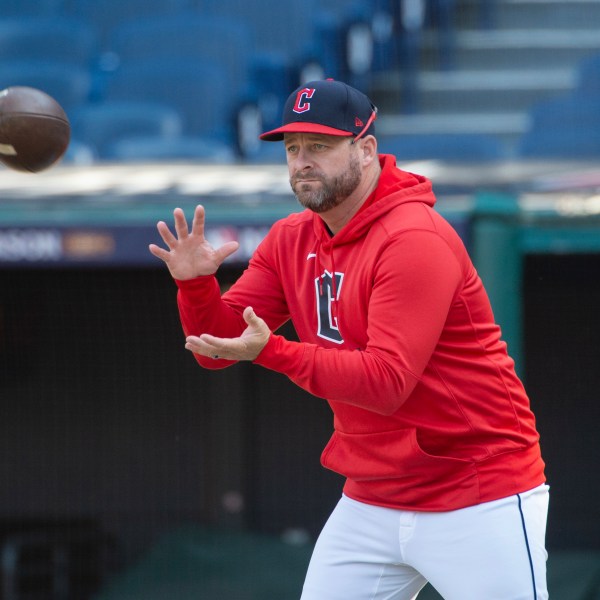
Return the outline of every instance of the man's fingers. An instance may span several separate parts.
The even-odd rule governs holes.
[[[256,315],[251,307],[247,307],[244,311],[243,315],[249,327],[237,338],[221,338],[205,333],[198,336],[187,336],[185,348],[197,354],[212,358],[217,357],[229,360],[255,360],[268,341],[270,332],[265,322]]]
[[[192,224],[192,234],[197,235],[204,236],[205,220],[205,211],[203,205],[199,205],[195,208]]]
[[[163,261],[167,262],[170,256],[170,252],[154,244],[149,244],[149,251],[155,256]]]
[[[179,240],[182,240],[188,237],[188,227],[183,210],[180,208],[176,208],[173,213],[174,215],[175,229]]]
[[[232,360],[236,360],[243,358],[244,346],[239,338],[221,338],[203,332],[200,336],[187,336],[185,347],[189,350],[208,357],[213,357],[215,355]]]
[[[227,351],[224,344],[224,340],[222,338],[218,338],[208,334],[203,334],[200,336],[187,336],[186,341],[185,348],[199,354],[211,357],[215,355],[223,356]]]
[[[259,329],[267,331],[268,327],[264,321],[257,315],[252,307],[249,306],[244,309],[243,317],[248,326]]]
[[[239,248],[239,243],[236,241],[227,242],[215,251],[215,256],[216,254],[219,264],[219,265],[223,262]]]
[[[249,325],[256,321],[257,317],[252,307],[251,308],[250,306],[245,308],[243,313],[243,317],[246,323]]]
[[[171,249],[177,242],[177,240],[170,230],[166,223],[162,221],[157,223],[157,229],[161,237],[167,246]]]

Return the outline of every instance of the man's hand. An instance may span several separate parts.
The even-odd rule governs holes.
[[[208,243],[204,236],[205,218],[205,212],[203,206],[199,205],[195,208],[191,232],[188,231],[188,225],[182,209],[178,208],[174,209],[174,219],[176,236],[172,233],[166,223],[161,220],[157,225],[158,231],[169,250],[164,249],[154,244],[150,244],[149,249],[151,253],[164,261],[174,279],[183,280],[192,279],[199,276],[214,274],[226,258],[238,249],[239,245],[236,241],[227,242],[219,248],[215,249]]]
[[[220,338],[207,334],[203,334],[198,337],[192,336],[187,336],[185,348],[195,353],[214,359],[225,359],[235,361],[247,360],[252,361],[258,356],[270,338],[270,331],[265,321],[257,316],[251,307],[247,307],[244,311],[243,316],[248,326],[239,338]]]

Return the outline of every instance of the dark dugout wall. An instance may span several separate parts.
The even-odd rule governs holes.
[[[164,269],[28,269],[0,271],[0,395],[2,402],[0,479],[4,482],[0,496],[0,518],[8,531],[29,521],[43,527],[63,523],[67,528],[83,518],[96,523],[115,539],[120,563],[128,564],[165,532],[189,522],[281,534],[285,530],[306,537],[317,533],[341,492],[341,480],[320,467],[319,455],[331,432],[330,407],[293,386],[285,377],[244,363],[222,371],[201,370],[185,347],[177,312],[175,286]],[[224,284],[240,272],[224,271]]]
[[[272,533],[315,537],[341,492],[342,478],[321,468],[318,458],[331,432],[331,413],[325,402],[312,398],[280,375],[244,363],[220,372],[203,371],[184,348],[175,302],[175,286],[163,269],[7,269],[0,271],[0,393],[2,404],[0,477],[4,483],[0,497],[0,517],[4,526],[29,520],[50,522],[89,518],[114,538],[121,567],[131,562],[165,532],[188,522]],[[598,367],[600,322],[600,255],[558,256],[527,256],[524,287],[525,378],[537,417],[552,491],[548,538],[550,548],[600,548],[599,483],[597,479],[600,371]],[[221,275],[224,286],[240,274],[230,269]]]
[[[549,547],[586,548],[600,549],[600,482],[597,476],[600,457],[600,438],[598,430],[600,420],[600,254],[564,255],[528,255],[525,260],[524,283],[524,325],[526,382],[541,435],[542,450],[547,464],[547,474],[551,492],[548,532]]]

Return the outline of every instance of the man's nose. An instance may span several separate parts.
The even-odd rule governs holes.
[[[298,150],[296,157],[296,162],[297,170],[305,170],[312,167],[312,158],[307,148],[301,147]]]

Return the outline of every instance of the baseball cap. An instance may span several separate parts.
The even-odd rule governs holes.
[[[377,109],[368,97],[358,90],[342,82],[330,79],[309,82],[300,86],[288,97],[283,110],[283,123],[281,127],[262,133],[259,138],[266,141],[282,141],[285,133],[314,133],[338,136],[356,136],[356,140],[366,134],[373,134]]]

